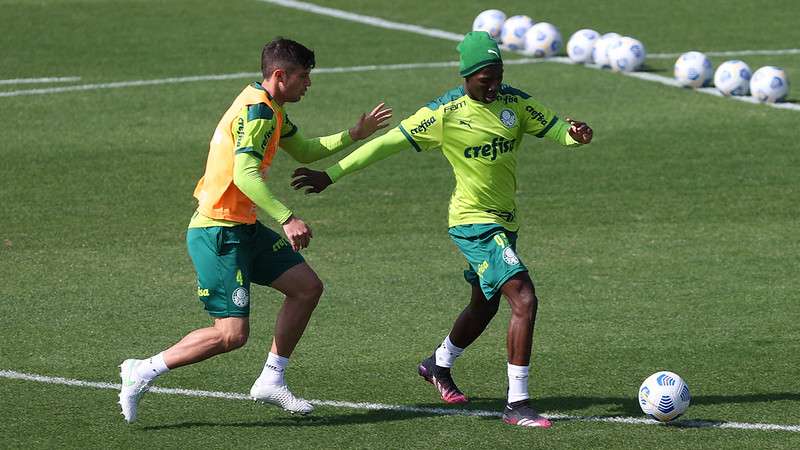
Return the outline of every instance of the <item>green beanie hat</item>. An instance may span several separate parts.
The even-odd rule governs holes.
[[[502,64],[502,60],[498,46],[495,40],[485,31],[473,31],[466,34],[464,38],[456,47],[460,54],[460,76],[466,77],[489,65],[496,64]]]

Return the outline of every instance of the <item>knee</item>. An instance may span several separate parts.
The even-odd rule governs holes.
[[[234,331],[228,331],[221,333],[219,340],[219,344],[223,347],[225,352],[228,352],[239,348],[245,345],[248,339],[248,332],[240,330],[236,330]]]
[[[303,301],[308,304],[315,306],[317,305],[322,295],[324,290],[324,286],[322,282],[319,278],[315,277],[298,292],[298,297]]]
[[[511,304],[512,314],[516,316],[521,316],[530,318],[535,317],[538,306],[538,298],[533,292],[520,294],[511,299]]]

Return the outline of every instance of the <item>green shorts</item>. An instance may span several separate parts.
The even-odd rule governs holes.
[[[197,272],[198,297],[204,304],[206,310],[212,317],[248,317],[250,309],[250,282],[260,285],[269,285],[282,274],[292,267],[303,262],[304,258],[298,253],[294,251],[288,241],[260,223],[249,225],[239,225],[232,227],[220,227],[189,228],[187,234],[188,251]]]
[[[516,253],[516,247],[517,233],[509,231],[497,224],[470,224],[456,226],[449,228],[449,234],[451,238],[467,259],[468,267],[464,272],[464,277],[467,282],[480,288],[487,299],[491,299],[500,292],[502,285],[515,274],[528,271],[527,267],[522,263]]]

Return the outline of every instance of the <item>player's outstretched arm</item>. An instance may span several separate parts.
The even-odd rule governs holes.
[[[369,113],[363,113],[358,120],[355,126],[349,129],[350,137],[355,141],[362,140],[374,134],[377,130],[385,128],[389,125],[388,121],[392,116],[393,109],[385,106],[385,103],[381,102]]]
[[[565,119],[570,125],[568,132],[571,137],[576,141],[581,144],[586,144],[590,143],[593,137],[593,130],[585,122],[577,121],[569,117],[565,117]]]
[[[380,129],[387,127],[389,124],[388,120],[392,117],[392,108],[385,107],[385,103],[379,103],[371,112],[362,114],[354,126],[332,135],[309,139],[304,136],[302,132],[295,127],[291,133],[281,138],[279,144],[292,158],[301,163],[311,163],[332,155],[346,148],[355,141],[367,138]]]
[[[409,142],[398,128],[394,128],[385,134],[374,139],[361,146],[336,164],[330,167],[323,172],[317,171],[303,167],[296,169],[293,174],[292,186],[297,190],[303,189],[307,193],[319,193],[343,176],[355,172],[402,150],[409,148]]]

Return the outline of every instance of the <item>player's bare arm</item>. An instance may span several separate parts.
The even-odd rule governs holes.
[[[378,130],[387,127],[389,124],[388,120],[392,117],[393,110],[385,105],[382,101],[369,113],[363,113],[357,122],[356,125],[349,129],[350,136],[355,141],[362,140],[370,136]]]
[[[586,144],[590,143],[593,137],[593,130],[585,122],[577,121],[569,117],[564,118],[571,126],[568,132],[571,137],[581,144]]]

